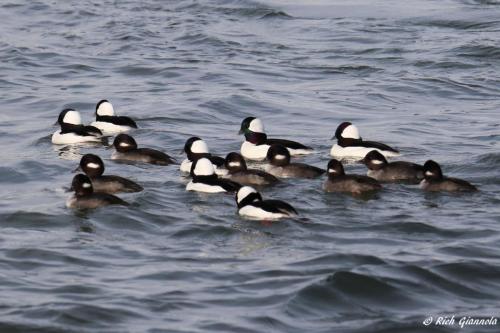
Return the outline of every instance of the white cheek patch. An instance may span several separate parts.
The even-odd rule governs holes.
[[[434,174],[434,173],[430,171],[426,171],[425,174],[427,176],[433,176]]]
[[[359,132],[356,126],[352,125],[348,125],[342,132],[341,135],[343,138],[347,138],[358,139],[360,138]]]
[[[129,144],[124,142],[120,142],[119,146],[122,147],[128,147],[131,145]]]
[[[328,169],[328,173],[336,173],[338,172],[334,169],[330,169],[332,168]]]
[[[239,162],[229,162],[229,166],[232,167],[236,167],[241,166],[241,163]]]
[[[257,193],[257,191],[253,188],[249,186],[244,186],[238,191],[237,196],[237,202],[239,203],[249,195],[252,193]]]
[[[100,165],[96,163],[87,163],[86,167],[87,166],[89,168],[96,169],[100,168]]]
[[[273,157],[277,160],[282,160],[286,159],[286,156],[284,155],[276,155]]]
[[[197,161],[195,166],[194,173],[197,176],[210,176],[214,174],[215,172],[213,165],[210,160],[206,159],[207,158],[202,158]]]
[[[384,164],[383,163],[383,161],[379,160],[373,160],[370,162],[376,165]]]
[[[67,111],[63,119],[63,123],[71,124],[76,125],[82,125],[80,113],[78,111],[72,110],[71,111]]]
[[[90,188],[91,186],[91,184],[89,183],[83,183],[82,186],[84,188]]]
[[[111,103],[107,102],[102,102],[104,103],[101,103],[97,111],[97,114],[101,116],[113,116],[114,114],[114,109]]]
[[[193,143],[191,147],[191,152],[196,153],[207,153],[209,152],[207,144],[202,140],[198,140],[194,142]]]
[[[261,133],[265,133],[264,125],[260,119],[256,118],[250,122],[249,129],[250,131],[255,132]]]

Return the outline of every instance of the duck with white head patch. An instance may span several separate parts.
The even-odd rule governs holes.
[[[248,186],[244,186],[239,189],[236,195],[236,200],[239,215],[254,219],[262,219],[266,220],[271,219],[278,219],[288,217],[292,217],[298,215],[297,211],[289,204],[283,201],[277,200],[263,200],[261,194],[253,188]]]
[[[258,118],[252,117],[248,117],[243,120],[239,133],[245,135],[245,141],[241,147],[241,153],[246,159],[257,160],[264,160],[267,155],[267,151],[272,144],[279,144],[286,147],[289,151],[291,155],[300,155],[309,154],[313,151],[312,148],[306,146],[300,143],[293,141],[281,139],[268,139],[262,121]]]
[[[337,143],[332,146],[330,153],[331,156],[342,159],[357,158],[362,158],[373,149],[377,150],[386,157],[399,156],[399,151],[385,144],[373,141],[365,141],[360,137],[359,132],[356,126],[349,122],[343,122],[337,128],[334,136],[332,139],[337,138]]]
[[[413,184],[418,184],[424,177],[423,166],[414,163],[402,161],[388,162],[384,156],[378,150],[372,150],[360,161],[367,166],[368,170],[367,175],[381,182],[403,182]]]
[[[210,154],[206,142],[198,137],[190,137],[186,142],[184,147],[184,151],[188,157],[180,164],[180,170],[186,173],[190,173],[193,161],[203,157],[208,158],[212,163],[214,167],[216,174],[223,175],[227,173],[227,170],[222,169],[224,165],[225,160],[221,157]]]
[[[85,154],[80,161],[80,168],[91,180],[94,191],[106,193],[131,192],[139,192],[143,190],[142,186],[132,181],[122,177],[113,175],[103,175],[105,169],[103,161],[99,156],[92,154]]]
[[[96,121],[90,124],[100,129],[104,134],[115,134],[125,132],[137,128],[135,121],[128,117],[115,115],[115,112],[112,104],[107,100],[102,100],[97,103],[95,115],[96,115]]]
[[[68,208],[83,209],[92,209],[109,205],[128,205],[128,203],[117,197],[111,194],[105,193],[95,193],[91,182],[89,178],[83,174],[79,174],[74,176],[72,181],[71,190],[74,191],[74,195],[67,200],[66,205]]]
[[[274,176],[266,172],[260,170],[252,169],[248,169],[245,161],[242,155],[236,152],[230,152],[226,157],[225,162],[225,166],[228,172],[224,177],[232,180],[244,185],[253,185],[258,186],[271,185],[280,181]]]
[[[370,177],[361,175],[346,175],[342,163],[335,159],[329,161],[327,168],[327,173],[328,177],[323,185],[323,189],[327,192],[343,192],[357,195],[378,190],[382,188],[382,187],[378,181]]]
[[[227,179],[221,179],[215,174],[215,170],[211,161],[206,158],[201,158],[194,161],[192,165],[191,174],[192,180],[187,184],[186,189],[188,191],[193,191],[209,193],[234,192],[238,190],[242,185]]]
[[[289,151],[283,145],[275,144],[270,147],[267,153],[267,159],[271,165],[267,165],[265,170],[269,173],[280,178],[313,178],[321,176],[326,171],[320,168],[302,163],[290,163],[291,158]]]
[[[460,179],[443,176],[443,174],[440,165],[436,162],[432,160],[428,160],[424,165],[424,180],[422,180],[420,184],[420,188],[426,191],[433,191],[462,192],[471,192],[478,191],[477,187],[464,180]]]
[[[60,129],[53,134],[51,139],[53,144],[72,144],[94,142],[102,142],[102,132],[97,128],[93,126],[88,126],[82,125],[81,117],[79,112],[73,109],[65,109],[60,114],[57,122],[60,126]]]
[[[116,150],[112,155],[111,158],[115,160],[130,161],[140,162],[158,165],[168,165],[176,162],[168,155],[160,151],[154,149],[148,148],[138,148],[137,144],[134,138],[126,134],[118,134],[114,140],[113,145]]]

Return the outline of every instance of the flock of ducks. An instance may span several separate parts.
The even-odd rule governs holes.
[[[329,152],[333,158],[328,162],[326,170],[308,164],[292,162],[291,156],[310,154],[314,149],[294,141],[267,138],[263,123],[259,118],[249,117],[242,122],[240,131],[245,137],[240,153],[231,152],[224,158],[210,154],[207,144],[200,137],[190,137],[183,148],[187,158],[180,164],[180,170],[192,177],[185,190],[212,193],[226,192],[234,193],[239,214],[248,218],[273,219],[297,215],[297,211],[288,203],[278,200],[264,200],[261,195],[253,186],[263,187],[278,183],[280,178],[316,178],[328,173],[322,188],[327,192],[341,192],[357,195],[380,190],[383,182],[399,182],[413,184],[420,184],[420,188],[427,191],[477,191],[476,187],[464,180],[443,176],[441,168],[435,161],[429,160],[423,165],[402,161],[388,162],[387,158],[400,155],[398,150],[379,142],[362,140],[356,126],[349,122],[344,122],[339,125],[332,139],[338,139]],[[116,160],[165,165],[176,164],[175,160],[163,152],[148,148],[139,148],[134,138],[124,133],[137,128],[137,124],[129,117],[117,116],[111,103],[105,99],[96,104],[96,120],[88,126],[82,124],[80,113],[73,109],[65,109],[59,114],[58,123],[60,127],[52,136],[52,143],[65,145],[92,142],[102,142],[103,138],[114,135],[112,160]],[[85,173],[74,176],[71,187],[75,194],[67,200],[67,208],[90,209],[112,204],[129,205],[114,194],[121,192],[136,192],[144,190],[141,185],[120,176],[104,175],[105,167],[101,158],[93,154],[87,154],[82,157],[78,168]],[[367,175],[346,174],[342,163],[344,159],[354,159],[366,165],[368,169]],[[263,169],[248,169],[246,160],[267,161]]]

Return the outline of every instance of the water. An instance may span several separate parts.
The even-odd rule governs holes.
[[[500,295],[500,173],[499,164],[500,12],[499,1],[274,1],[87,1],[68,3],[47,0],[27,2],[7,0],[0,5],[0,139],[3,154],[0,165],[0,332],[457,332],[460,316],[498,316]],[[78,108],[89,123],[97,100],[108,98],[119,114],[134,117],[141,128],[133,133],[140,145],[161,149],[182,160],[180,151],[189,135],[204,137],[213,152],[221,155],[238,150],[242,139],[236,134],[242,119],[250,115],[262,117],[271,136],[295,139],[315,148],[315,154],[299,160],[325,168],[335,128],[342,120],[356,122],[364,138],[376,139],[400,148],[404,159],[421,163],[430,158],[440,161],[446,174],[464,178],[481,187],[476,195],[424,194],[414,186],[390,185],[369,201],[322,193],[320,180],[290,180],[264,191],[263,196],[287,200],[299,210],[302,219],[267,225],[237,217],[233,196],[186,193],[185,181],[176,168],[112,163],[109,150],[101,147],[60,148],[49,143],[55,119],[64,106]],[[81,154],[93,152],[104,158],[108,173],[133,178],[147,189],[141,193],[120,196],[133,205],[78,214],[65,208],[66,192]],[[422,326],[424,318],[457,315],[455,326]],[[499,332],[497,327],[468,327],[465,332]],[[364,173],[364,167],[350,164],[348,172]]]

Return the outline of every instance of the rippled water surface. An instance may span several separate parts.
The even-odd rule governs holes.
[[[429,316],[500,316],[500,101],[500,1],[367,1],[254,1],[223,0],[201,1],[5,1],[0,3],[0,145],[0,332],[457,332],[459,326],[423,326],[422,321]],[[262,117],[271,136],[298,140],[315,148],[315,153],[299,160],[325,168],[334,130],[342,120],[356,122],[363,137],[382,141],[400,148],[403,159],[421,163],[430,158],[440,161],[446,174],[464,178],[481,187],[475,195],[425,194],[415,186],[389,185],[369,200],[322,193],[322,180],[287,180],[262,195],[288,201],[298,209],[301,218],[268,225],[239,218],[232,196],[188,193],[177,166],[162,167],[113,163],[106,147],[56,147],[49,142],[58,114],[65,106],[79,109],[85,122],[91,122],[96,101],[109,98],[119,114],[133,117],[141,128],[133,133],[140,145],[161,149],[181,160],[184,141],[193,134],[205,139],[213,152],[220,155],[239,150],[242,139],[237,133],[241,120],[250,115]],[[108,173],[130,177],[146,187],[143,193],[122,195],[132,206],[104,208],[82,214],[65,208],[66,192],[81,154],[93,152],[104,158]],[[500,325],[464,328],[467,332],[499,332]],[[347,165],[348,172],[365,173],[362,165]]]

